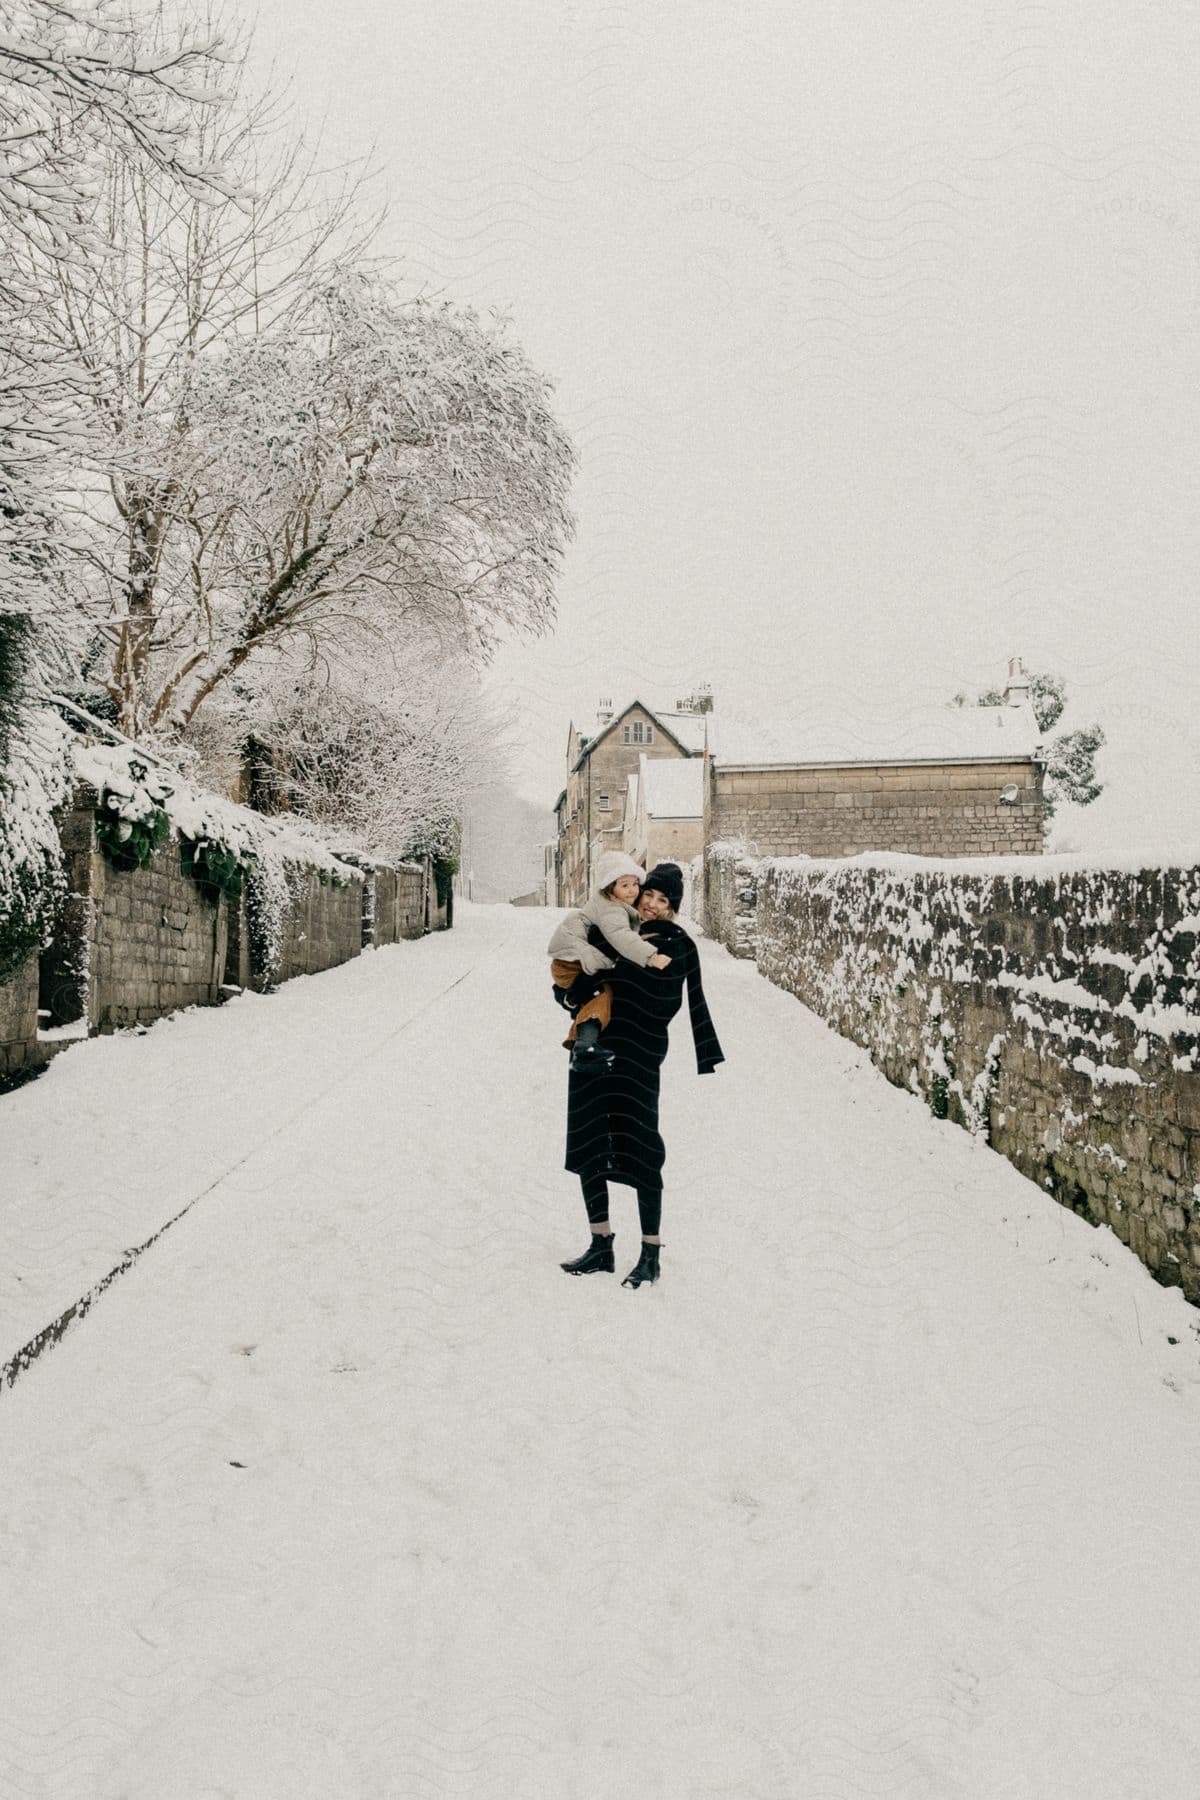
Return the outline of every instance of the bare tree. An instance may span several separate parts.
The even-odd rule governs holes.
[[[161,731],[183,731],[207,699],[257,655],[300,641],[331,644],[367,631],[391,646],[438,641],[445,650],[486,658],[504,630],[543,630],[553,617],[555,578],[574,524],[567,504],[575,454],[551,411],[549,383],[532,368],[501,322],[486,324],[472,311],[422,299],[402,300],[389,282],[348,269],[308,294],[278,330],[230,345],[198,370],[189,398],[189,442],[193,455],[187,514],[194,605],[168,627],[160,617],[145,723]]]
[[[246,711],[274,754],[275,801],[337,836],[342,844],[398,858],[421,848],[446,854],[469,797],[504,771],[511,746],[503,720],[481,692],[478,670],[465,655],[449,655],[437,640],[407,645],[402,657],[365,641],[328,659],[302,664],[294,653],[277,658]]]
[[[331,256],[360,256],[376,225],[360,206],[364,169],[324,169],[319,151],[289,134],[279,105],[248,94],[243,45],[237,59],[221,70],[222,86],[195,93],[189,104],[189,146],[198,164],[231,172],[225,198],[181,192],[171,172],[137,145],[123,145],[107,159],[95,209],[105,250],[85,265],[53,265],[57,304],[51,316],[61,351],[85,368],[101,448],[93,461],[100,480],[80,494],[80,541],[89,570],[86,605],[106,654],[93,662],[129,735],[146,729],[154,697],[150,665],[156,646],[189,631],[206,598],[196,577],[207,528],[196,521],[203,466],[192,440],[192,391],[206,358],[226,353],[240,339],[271,331],[294,304],[299,284],[317,277]]]
[[[113,156],[135,154],[176,197],[187,191],[198,206],[230,192],[228,182],[193,139],[193,119],[226,55],[218,29],[185,20],[170,29],[160,8],[120,6],[97,0],[0,0],[0,229],[6,252],[0,263],[0,609],[52,620],[65,604],[58,559],[64,529],[53,505],[53,486],[90,448],[87,363],[47,332],[48,300],[59,277],[84,282],[104,243],[95,216],[97,175]]]

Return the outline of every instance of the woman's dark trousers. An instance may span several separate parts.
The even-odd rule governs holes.
[[[607,1179],[600,1177],[581,1177],[584,1200],[590,1224],[594,1225],[609,1220],[609,1200]],[[637,1192],[642,1237],[657,1237],[660,1229],[662,1190],[638,1187]]]

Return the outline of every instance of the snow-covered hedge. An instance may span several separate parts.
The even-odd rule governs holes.
[[[19,712],[10,736],[8,759],[0,767],[0,982],[10,978],[25,958],[37,952],[47,942],[65,888],[60,843],[53,812],[66,795],[69,782],[68,733],[55,712],[27,706]]]

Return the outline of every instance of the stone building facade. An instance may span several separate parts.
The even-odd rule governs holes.
[[[849,857],[879,851],[944,857],[1042,853],[1044,846],[1044,751],[1025,672],[1011,665],[1000,704],[985,706],[898,705],[888,720],[854,716],[794,720],[772,728],[759,719],[740,724],[719,719],[709,736],[703,843],[740,842],[755,856]]]
[[[622,848],[646,870],[666,860],[686,868],[703,850],[703,798],[705,767],[703,756],[683,759],[652,759],[642,754],[637,774],[628,778]]]
[[[728,766],[710,758],[705,789],[704,842],[741,840],[755,856],[847,857],[874,850],[941,856],[964,856],[1042,852],[1044,835],[1043,766],[1029,758],[850,764],[796,763],[792,765]]]
[[[557,852],[557,905],[576,906],[589,896],[596,859],[606,849],[622,849],[630,778],[638,772],[641,757],[680,759],[702,754],[705,724],[700,713],[653,709],[636,699],[617,714],[606,702],[599,708],[596,733],[585,738],[572,723],[567,746],[567,783],[555,804]]]

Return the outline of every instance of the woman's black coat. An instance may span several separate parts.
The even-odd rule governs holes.
[[[664,919],[645,922],[640,934],[652,939],[672,962],[667,970],[644,969],[622,958],[598,979],[612,985],[613,1017],[601,1040],[616,1056],[609,1072],[569,1072],[566,1169],[585,1178],[596,1175],[636,1187],[661,1190],[665,1150],[658,1128],[660,1068],[668,1049],[668,1023],[681,1009],[685,984],[699,1073],[709,1073],[724,1059],[703,993],[696,942],[674,921]],[[594,925],[588,939],[607,955],[614,952]]]

